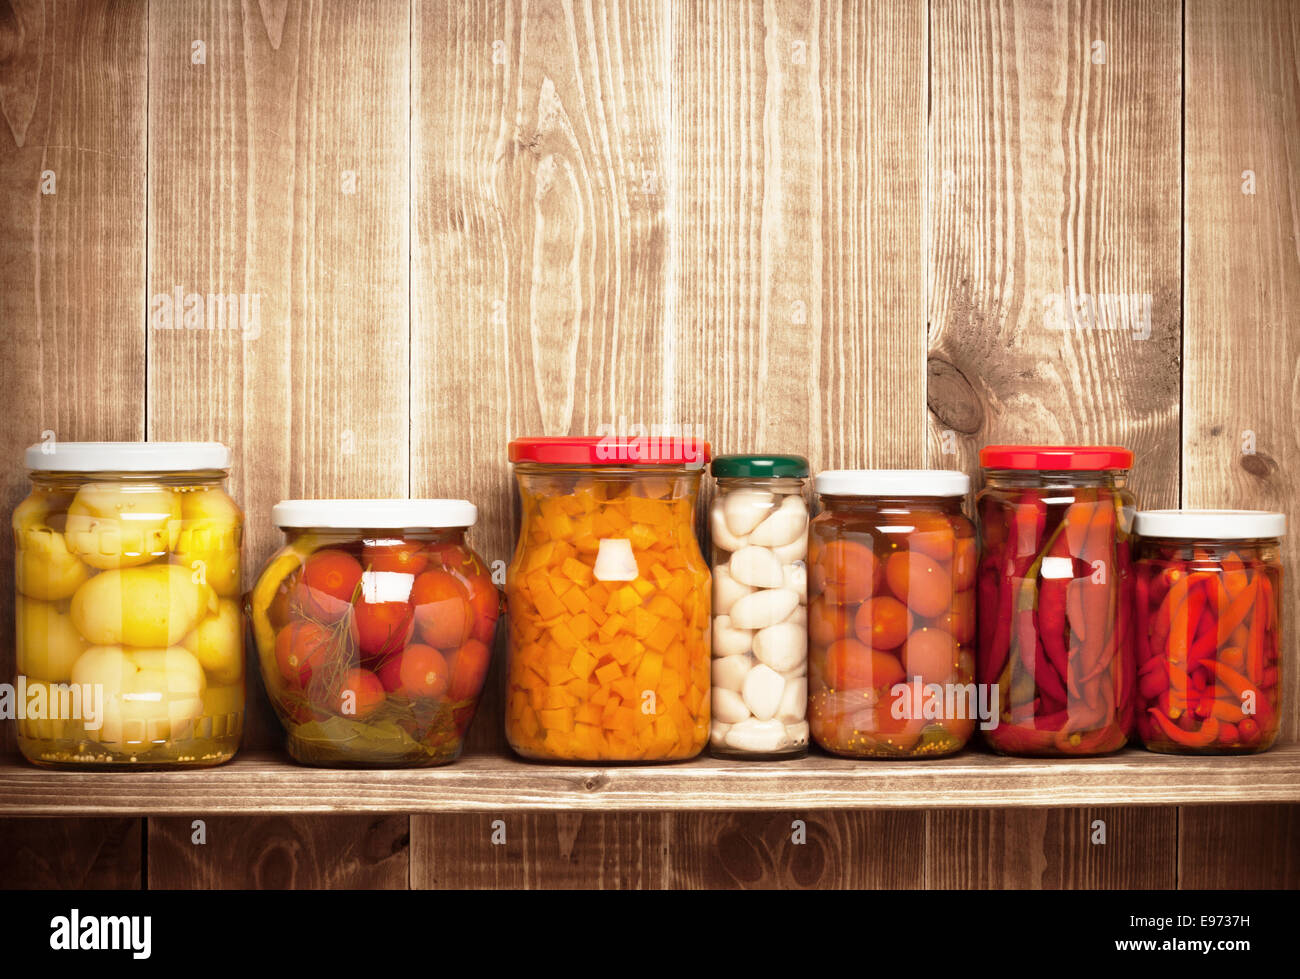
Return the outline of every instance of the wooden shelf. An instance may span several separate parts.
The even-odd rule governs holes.
[[[676,765],[611,767],[538,765],[500,756],[468,757],[449,767],[419,770],[337,770],[300,767],[278,753],[249,752],[216,769],[169,772],[63,772],[38,769],[13,756],[0,760],[0,815],[120,815],[384,812],[388,813],[540,811],[777,810],[1198,804],[1300,802],[1300,744],[1286,744],[1258,756],[1207,758],[1164,756],[1133,749],[1107,758],[1062,761],[1014,759],[973,751],[952,758],[921,762],[858,762],[819,755],[782,763],[738,763],[707,758]]]

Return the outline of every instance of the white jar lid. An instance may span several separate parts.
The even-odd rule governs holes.
[[[380,529],[462,528],[473,526],[477,518],[477,507],[468,501],[457,499],[327,499],[323,500],[282,500],[271,509],[272,522],[279,528]]]
[[[72,472],[155,472],[159,473],[213,470],[228,470],[230,466],[230,449],[219,442],[62,442],[57,440],[31,446],[25,450],[25,466],[31,471]]]
[[[1286,520],[1284,513],[1248,510],[1229,510],[1168,509],[1139,511],[1135,517],[1134,529],[1138,536],[1211,541],[1220,540],[1280,538],[1285,534]]]
[[[946,470],[827,470],[816,475],[814,482],[815,491],[822,495],[871,496],[897,497],[902,496],[951,497],[965,496],[970,491],[970,477],[962,472]]]

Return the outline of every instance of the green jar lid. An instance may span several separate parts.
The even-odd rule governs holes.
[[[809,462],[805,457],[794,455],[765,455],[731,454],[718,456],[713,459],[711,466],[712,475],[716,478],[806,478],[809,474]]]

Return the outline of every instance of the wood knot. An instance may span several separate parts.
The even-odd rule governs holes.
[[[984,425],[984,411],[982,403],[974,388],[962,371],[949,361],[939,356],[931,356],[927,363],[927,405],[942,427],[967,435],[976,434]]]
[[[584,790],[591,792],[598,791],[604,788],[609,782],[608,776],[603,773],[596,772],[586,775],[583,779],[582,786]]]
[[[1251,475],[1261,479],[1267,479],[1278,469],[1278,463],[1268,454],[1258,453],[1241,455],[1241,468]]]

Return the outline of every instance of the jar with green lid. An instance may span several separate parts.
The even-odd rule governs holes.
[[[242,512],[225,491],[231,452],[220,443],[64,443],[32,445],[25,454],[33,490],[14,510],[17,731],[18,749],[32,762],[47,766],[88,768],[198,766],[218,764],[234,756],[241,736],[245,697],[242,617],[239,605]]]
[[[749,759],[780,759],[805,755],[810,734],[807,719],[807,578],[805,564],[809,515],[806,497],[810,463],[803,457],[790,455],[721,455],[713,461],[711,469],[717,485],[710,513],[711,557],[713,576],[711,752],[716,756]]]

